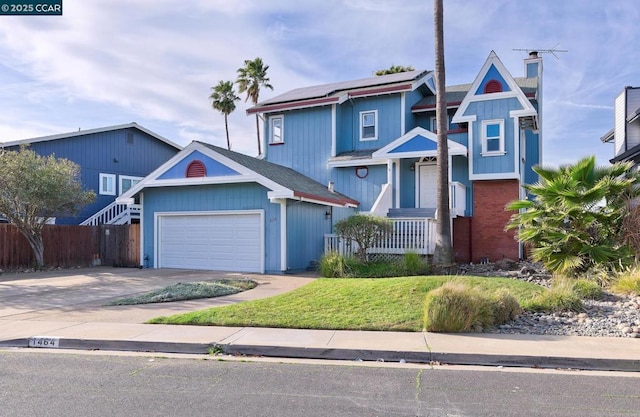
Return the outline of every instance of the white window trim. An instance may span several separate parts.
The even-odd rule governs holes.
[[[494,120],[483,120],[481,124],[481,135],[482,149],[481,156],[498,156],[506,154],[505,147],[505,140],[504,119],[496,119]],[[499,148],[497,151],[487,151],[487,142],[486,129],[487,125],[493,125],[497,123],[500,127]],[[496,139],[492,137],[491,139]]]
[[[430,125],[428,130],[434,133],[437,133],[437,129],[433,129],[433,127],[437,125],[437,116],[431,116],[430,119]],[[447,116],[447,131],[449,131],[449,127],[451,124],[451,122],[448,113]]]
[[[117,195],[121,195],[123,192],[123,180],[131,180],[133,181],[137,180],[138,182],[142,180],[144,178],[143,177],[120,175],[118,184],[119,186],[118,191],[119,189],[119,194]],[[136,184],[132,184],[132,188]]]
[[[360,141],[373,141],[378,139],[378,110],[368,110],[359,112],[359,131]],[[363,114],[374,113],[374,136],[365,138],[363,136]]]
[[[281,115],[274,115],[269,117],[269,143],[272,144],[277,144],[284,143],[284,115],[280,114]],[[281,122],[280,133],[280,139],[275,141],[274,134],[273,121],[280,118]]]
[[[117,179],[115,174],[110,174],[100,173],[99,176],[99,185],[98,187],[100,196],[101,195],[111,195],[115,196],[116,194],[116,187],[117,183],[116,181]],[[113,188],[112,190],[104,190],[102,186],[104,177],[105,178],[110,178]]]

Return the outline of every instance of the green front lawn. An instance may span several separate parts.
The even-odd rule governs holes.
[[[458,280],[492,292],[501,288],[508,289],[524,307],[530,299],[546,290],[535,284],[504,278],[461,277],[439,276],[423,276],[376,279],[334,279],[322,278],[291,292],[274,297],[166,317],[152,319],[150,323],[254,327],[265,327],[311,329],[402,331],[421,331],[423,327],[423,306],[426,293],[448,281]]]

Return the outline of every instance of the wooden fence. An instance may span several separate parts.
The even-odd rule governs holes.
[[[140,235],[139,223],[130,225],[71,226],[55,225],[46,225],[43,230],[44,252],[44,262],[47,267],[60,267],[87,266],[99,264],[113,266],[136,267],[140,265],[139,243]],[[0,224],[0,269],[9,270],[35,266],[35,261],[31,248],[25,237],[13,226],[9,224]]]

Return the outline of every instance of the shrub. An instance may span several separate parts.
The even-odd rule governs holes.
[[[329,278],[337,278],[344,277],[348,276],[348,271],[349,269],[347,265],[346,258],[336,252],[330,252],[322,256],[320,263],[320,271],[323,276]]]
[[[566,281],[559,281],[556,285],[526,303],[525,309],[538,312],[551,312],[570,311],[579,312],[584,311],[584,307],[581,298],[575,293],[570,285],[566,284]]]
[[[367,250],[379,240],[383,236],[393,230],[393,224],[389,219],[377,216],[357,214],[339,221],[334,226],[335,231],[340,237],[349,241],[353,239],[358,245],[357,257],[363,261],[367,262]]]
[[[427,275],[430,271],[430,267],[429,263],[424,260],[420,255],[414,252],[407,252],[404,256],[404,266],[406,271],[406,275],[410,276],[421,275]]]
[[[615,293],[640,295],[640,268],[636,266],[636,267],[627,269],[619,274],[611,289]]]
[[[522,309],[518,301],[515,296],[505,289],[500,289],[493,295],[493,310],[494,324],[498,325],[506,323],[516,318],[522,311]]]
[[[431,291],[426,295],[424,305],[424,327],[427,331],[438,332],[469,332],[475,330],[479,327],[488,327],[494,323],[493,314],[492,300],[476,288],[472,288],[462,283],[449,282]]]
[[[602,288],[595,282],[585,279],[574,280],[571,284],[571,287],[574,293],[579,297],[583,299],[598,300],[602,299],[604,292]]]

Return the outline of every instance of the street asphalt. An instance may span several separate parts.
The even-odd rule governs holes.
[[[232,355],[360,361],[423,363],[625,371],[640,372],[640,339],[630,338],[566,336],[511,335],[481,333],[453,334],[422,332],[379,332],[236,327],[162,325],[142,324],[151,318],[268,297],[287,292],[311,282],[316,278],[313,274],[293,275],[266,275],[188,270],[95,267],[69,270],[0,275],[0,348],[86,349],[91,350],[205,354],[214,352]],[[255,289],[224,297],[180,302],[124,306],[105,306],[110,300],[143,293],[180,282],[198,281],[213,278],[247,277],[259,283]]]

